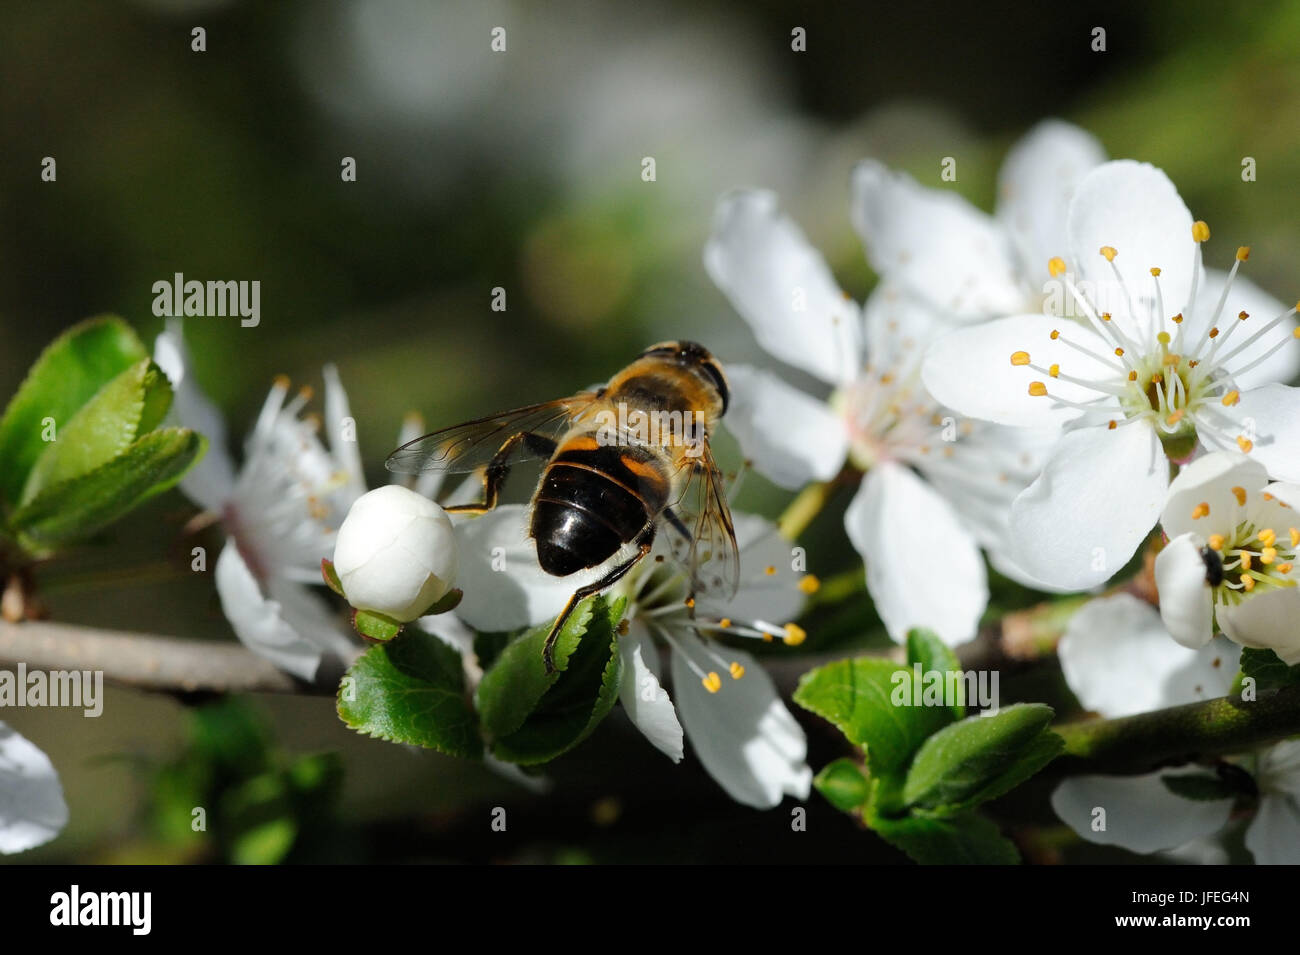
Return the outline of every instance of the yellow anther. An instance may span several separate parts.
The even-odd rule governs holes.
[[[1108,263],[1113,261],[1117,254],[1117,250],[1113,247],[1109,246],[1102,246],[1099,251],[1102,256],[1107,259]]]
[[[1250,553],[1245,551],[1240,551],[1239,555],[1242,569],[1248,571],[1252,568],[1253,559]]]
[[[1231,488],[1231,490],[1239,505],[1244,506],[1246,502],[1247,496],[1246,490],[1240,486],[1235,486]]]
[[[291,380],[288,375],[282,374],[278,374],[273,379],[273,387],[281,389],[286,389],[290,386]]]
[[[1161,269],[1157,267],[1152,267],[1150,270],[1150,274],[1154,277],[1159,277],[1161,273]]]
[[[1202,243],[1210,238],[1210,231],[1207,223],[1202,220],[1198,220],[1193,223],[1192,230],[1192,235],[1195,242]]]
[[[720,629],[727,629],[731,627],[732,623],[731,619],[723,617],[718,621],[718,625]]]
[[[1276,539],[1276,534],[1274,530],[1270,528],[1266,528],[1258,532],[1257,537],[1265,546],[1274,546]]]
[[[1217,326],[1211,328],[1209,332],[1208,337],[1211,339],[1217,338],[1219,331]]]
[[[1169,414],[1166,419],[1166,423],[1171,426],[1176,425],[1185,415],[1185,408],[1178,408]]]
[[[695,604],[695,601],[693,597],[687,597],[684,602],[685,606],[689,608],[694,608]]]
[[[1273,547],[1269,546],[1262,549],[1260,556],[1260,562],[1265,565],[1273,564],[1277,557],[1277,550]]]
[[[1156,336],[1158,342],[1163,345],[1167,345],[1171,342],[1171,337],[1168,332],[1162,331]]]
[[[1122,347],[1116,347],[1114,350],[1115,355],[1118,357],[1122,357],[1126,353]]]
[[[1184,319],[1182,314],[1178,313],[1172,317],[1172,321],[1176,324],[1181,324]]]
[[[1243,576],[1241,579],[1242,588],[1247,592],[1252,592],[1255,586],[1255,581],[1253,577]],[[1243,566],[1247,566],[1243,560]]]
[[[1113,419],[1108,422],[1108,430],[1114,430],[1117,428],[1118,424],[1116,420]]]
[[[721,679],[717,673],[710,671],[701,681],[703,685],[709,693],[717,693],[721,687]]]
[[[1251,250],[1249,246],[1242,246],[1237,249],[1236,255],[1237,261],[1246,261],[1248,258]]]
[[[1059,377],[1059,364],[1055,363],[1049,367],[1049,375],[1054,378]]]
[[[1021,366],[1028,365],[1031,359],[1028,351],[1015,351],[1011,356],[1010,361],[1013,366]]]
[[[794,623],[787,623],[784,628],[783,640],[786,645],[793,646],[797,646],[803,643],[806,638],[806,631]]]
[[[731,662],[729,669],[730,674],[733,679],[738,680],[744,676],[745,668],[738,662]]]
[[[1056,340],[1059,338],[1060,334],[1059,330],[1053,329],[1050,335],[1051,340]],[[1297,332],[1300,333],[1300,326],[1297,327]]]
[[[1175,366],[1179,364],[1182,356],[1174,353],[1169,353],[1163,357],[1162,364],[1168,366]]]
[[[772,576],[776,574],[777,570],[775,566],[769,565],[765,568],[764,573],[768,576]]]
[[[308,401],[314,396],[314,388],[310,385],[305,385],[298,391],[303,400]]]
[[[1136,381],[1138,376],[1136,370],[1131,370],[1128,374],[1128,380],[1132,382]]]
[[[1048,266],[1049,272],[1051,276],[1056,277],[1063,275],[1066,271],[1066,264],[1063,257],[1055,256],[1049,259]]]
[[[1245,321],[1249,317],[1248,313],[1243,310],[1239,312],[1238,316],[1239,320]]]
[[[1164,378],[1160,372],[1156,372],[1151,376],[1150,383],[1152,385],[1163,382]]]
[[[1242,452],[1248,454],[1253,448],[1253,442],[1247,439],[1243,436],[1239,436],[1236,440],[1236,442]]]
[[[1225,541],[1224,536],[1220,534],[1213,534],[1208,537],[1207,543],[1210,548],[1216,551],[1222,551]]]
[[[1029,395],[1037,397],[1045,396],[1047,393],[1046,384],[1040,381],[1034,381],[1029,386],[1028,391]]]
[[[1229,407],[1236,405],[1240,399],[1240,395],[1239,391],[1234,389],[1225,394],[1222,399],[1222,405]]]
[[[1289,536],[1292,548],[1300,547],[1300,530],[1292,526],[1289,530]]]
[[[1107,312],[1103,312],[1100,317],[1101,317],[1103,321],[1110,322],[1112,319],[1111,313]]]
[[[1288,574],[1293,570],[1293,565],[1288,562],[1286,563],[1277,564],[1277,571],[1282,574]]]
[[[1199,360],[1194,359],[1189,361],[1189,368],[1194,368],[1198,366]]]
[[[1300,326],[1293,329],[1293,337],[1300,339]]]
[[[1197,520],[1205,517],[1210,514],[1210,508],[1207,502],[1201,502],[1194,507],[1191,515],[1193,520]]]
[[[800,580],[797,585],[799,590],[806,595],[811,595],[817,592],[820,587],[820,581],[815,575],[809,574],[805,574]]]

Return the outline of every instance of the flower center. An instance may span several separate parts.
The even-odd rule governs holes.
[[[920,384],[918,371],[915,367],[903,376],[889,370],[883,372],[867,367],[854,382],[834,393],[829,402],[844,420],[849,440],[849,455],[851,463],[863,472],[886,460],[911,457],[910,453],[926,447],[933,439],[933,430],[943,423],[938,408]]]
[[[1290,576],[1300,547],[1300,528],[1288,527],[1281,536],[1273,527],[1257,527],[1251,520],[1243,520],[1228,534],[1212,534],[1201,553],[1207,568],[1206,578],[1213,591],[1216,604],[1234,606],[1253,593],[1294,586],[1297,582]],[[1193,510],[1193,517],[1208,513],[1208,504],[1201,503]],[[1245,502],[1246,491],[1235,486],[1232,490],[1240,502]]]

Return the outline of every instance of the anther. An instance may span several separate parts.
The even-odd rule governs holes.
[[[1237,249],[1236,256],[1236,260],[1245,262],[1248,258],[1251,250],[1250,246],[1242,246]]]
[[[806,595],[811,595],[817,592],[820,587],[820,581],[815,575],[809,574],[805,574],[800,580],[797,585],[799,590]]]
[[[1222,551],[1225,541],[1224,536],[1220,534],[1213,534],[1208,537],[1207,543],[1210,548],[1216,551]]]
[[[1210,237],[1210,231],[1207,223],[1202,220],[1198,220],[1193,223],[1192,230],[1192,235],[1195,242],[1200,243],[1207,241]]]
[[[1029,385],[1028,392],[1031,396],[1039,397],[1047,395],[1047,391],[1045,383],[1038,381],[1034,381]]]
[[[806,638],[806,631],[794,623],[785,624],[784,630],[783,641],[786,645],[793,646],[797,646],[803,643]]]
[[[1113,262],[1117,254],[1117,250],[1110,246],[1102,246],[1099,251],[1102,256],[1109,262]]]
[[[1210,508],[1207,502],[1201,502],[1195,506],[1192,512],[1192,519],[1197,520],[1205,517],[1210,514]]]
[[[1237,404],[1240,398],[1240,394],[1239,391],[1234,389],[1225,394],[1222,399],[1222,404],[1228,408]]]
[[[745,670],[743,666],[738,662],[731,662],[729,669],[730,674],[733,679],[738,680],[744,676]]]
[[[1014,352],[1011,356],[1010,361],[1013,366],[1021,366],[1028,365],[1031,359],[1029,353],[1023,350]]]
[[[1052,277],[1058,277],[1062,275],[1066,272],[1066,263],[1062,257],[1056,256],[1049,259],[1048,266],[1049,272]]]
[[[1235,486],[1231,488],[1231,492],[1236,499],[1238,504],[1242,506],[1246,505],[1247,494],[1244,488],[1240,486]]]

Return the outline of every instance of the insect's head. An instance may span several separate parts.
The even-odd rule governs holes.
[[[688,368],[717,393],[720,401],[721,414],[725,414],[730,400],[730,388],[725,374],[720,364],[704,346],[692,341],[672,341],[655,344],[646,349],[640,357],[668,360]]]

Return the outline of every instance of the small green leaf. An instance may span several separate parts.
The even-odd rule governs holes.
[[[962,672],[961,664],[956,655],[934,632],[926,629],[914,629],[908,632],[906,646],[908,664],[914,666],[919,664],[923,674],[933,672]],[[951,707],[955,719],[959,720],[965,717],[965,680],[954,681],[957,698]]]
[[[1043,704],[1017,704],[1000,710],[993,716],[973,716],[939,730],[921,746],[908,772],[903,795],[907,805],[929,808],[960,803],[986,787],[1005,772],[1046,729],[1054,714],[1052,708]]]
[[[1010,865],[1019,864],[1020,856],[1015,844],[1005,837],[991,821],[975,812],[949,818],[933,818],[910,816],[895,819],[872,817],[867,820],[871,828],[918,863],[925,865]]]
[[[533,765],[551,760],[572,748],[587,737],[611,710],[618,697],[622,670],[622,658],[618,648],[617,629],[626,600],[610,602],[600,596],[593,605],[591,618],[579,644],[568,658],[565,668],[518,729],[492,742],[492,752],[498,758],[523,765]]]
[[[1193,773],[1191,774],[1167,774],[1161,776],[1161,781],[1169,791],[1183,798],[1194,801],[1215,801],[1235,798],[1239,791],[1229,781],[1212,774]]]
[[[870,793],[870,783],[859,765],[853,760],[846,758],[840,758],[825,766],[813,780],[813,786],[833,805],[844,812],[852,812],[864,804]]]
[[[352,624],[359,634],[371,640],[386,642],[395,638],[403,629],[403,624],[385,615],[373,611],[354,609],[352,615]]]
[[[420,616],[437,615],[452,611],[460,604],[463,598],[463,591],[454,587],[423,612]]]
[[[371,647],[352,665],[340,686],[337,707],[341,720],[353,730],[381,739],[424,746],[453,756],[478,757],[483,753],[477,718],[465,695],[463,671],[460,656],[438,638],[413,627],[387,643]]]
[[[504,737],[519,729],[566,667],[570,656],[578,646],[592,618],[596,597],[591,597],[579,604],[572,612],[559,633],[554,650],[555,673],[545,673],[542,656],[543,646],[552,624],[542,624],[512,642],[502,650],[494,663],[484,674],[476,693],[476,701],[485,733],[490,738]]]
[[[913,706],[912,671],[886,660],[870,658],[858,658],[827,664],[804,675],[794,695],[795,702],[837,726],[852,743],[866,747],[872,772],[881,773],[903,767],[925,740],[952,720],[952,710],[942,706]]]
[[[162,371],[151,360],[145,359],[120,374],[103,387],[58,430],[57,439],[48,444],[33,466],[20,499],[20,504],[25,504],[46,487],[81,476],[118,456],[140,436],[153,428],[143,428],[146,418],[157,420],[171,404],[171,387]]]
[[[78,477],[49,486],[13,514],[10,523],[26,550],[35,556],[46,555],[69,543],[92,534],[121,517],[147,499],[175,485],[206,449],[206,439],[189,429],[169,428],[151,432],[134,442],[120,455],[92,471]]]
[[[1256,682],[1256,690],[1273,689],[1300,683],[1300,665],[1289,666],[1280,659],[1273,650],[1249,648],[1243,648],[1240,657],[1241,676],[1254,678]]]
[[[6,512],[15,507],[33,466],[49,444],[43,435],[45,418],[52,419],[57,435],[78,410],[106,384],[134,364],[148,357],[148,353],[135,334],[119,317],[103,316],[80,323],[62,334],[44,350],[9,403],[0,424],[0,459],[5,465],[0,471],[0,511]]]
[[[926,815],[957,815],[1006,793],[1033,776],[1062,752],[1066,741],[1058,734],[1049,730],[1045,730],[1033,739],[1008,767],[988,781],[985,785],[974,790],[961,800],[936,806],[926,811]]]

